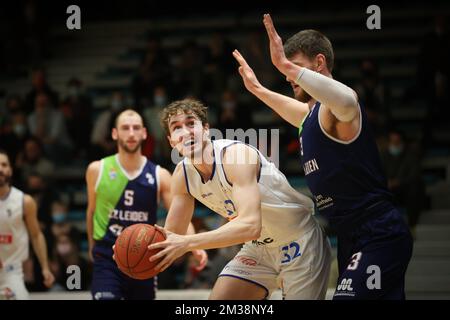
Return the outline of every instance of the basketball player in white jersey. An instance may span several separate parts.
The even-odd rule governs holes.
[[[156,268],[163,271],[178,257],[190,250],[219,248],[245,243],[236,257],[225,266],[211,292],[210,299],[267,299],[275,289],[282,288],[284,299],[325,299],[330,263],[330,247],[325,235],[313,217],[313,201],[299,193],[290,186],[285,176],[255,148],[235,140],[210,140],[206,109],[200,101],[186,99],[172,103],[162,111],[161,122],[167,133],[170,144],[185,158],[175,168],[172,182],[173,198],[164,228],[157,227],[167,235],[166,241],[150,245],[148,249],[163,248],[160,252],[152,257],[151,261],[164,257]],[[195,198],[230,222],[212,231],[186,236],[187,228],[193,214]]]
[[[54,281],[54,277],[49,269],[46,245],[45,239],[40,229],[37,217],[37,207],[35,202],[32,197],[15,188],[10,185],[10,181],[12,176],[12,170],[8,155],[5,151],[0,150],[0,300],[5,299],[28,299],[29,295],[24,283],[22,265],[23,261],[28,258],[29,238],[31,238],[32,245],[41,266],[44,283],[47,287],[51,287]]]

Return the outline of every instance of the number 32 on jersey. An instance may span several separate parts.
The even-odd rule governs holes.
[[[283,247],[282,248],[283,260],[282,258],[281,264],[285,264],[290,262],[295,259],[301,256],[300,245],[300,244],[294,241],[288,245]]]

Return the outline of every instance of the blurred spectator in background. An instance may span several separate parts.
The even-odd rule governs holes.
[[[22,148],[26,139],[29,134],[27,126],[27,119],[23,108],[22,101],[19,96],[11,96],[7,98],[5,107],[0,114],[0,147],[8,151],[12,160],[16,158],[17,155]]]
[[[36,202],[38,208],[37,217],[38,221],[47,243],[47,252],[51,252],[54,242],[54,238],[51,230],[52,222],[53,224],[51,213],[52,204],[58,200],[58,196],[47,183],[42,176],[36,173],[31,173],[27,178],[25,189],[27,193],[31,195]],[[30,258],[27,262],[26,275],[27,288],[31,291],[47,291],[46,287],[42,283],[42,272],[36,256],[34,253],[30,253]]]
[[[389,113],[390,93],[388,87],[386,86],[379,73],[378,65],[373,60],[365,59],[360,66],[360,81],[353,86],[358,95],[358,97],[366,112],[368,120],[375,135],[379,137],[386,134],[389,118],[390,118]]]
[[[98,116],[94,123],[90,139],[91,146],[90,157],[91,160],[99,159],[112,154],[116,151],[117,142],[113,141],[111,135],[111,131],[114,126],[114,120],[119,113],[125,109],[126,104],[124,95],[120,92],[117,91],[112,94],[110,106]]]
[[[80,280],[81,290],[88,290],[89,288],[91,277],[91,267],[87,260],[81,256],[79,246],[80,238],[73,228],[71,232],[59,234],[56,238],[55,245],[52,251],[54,259],[50,264],[51,270],[55,276],[56,282],[56,290],[70,290],[67,286],[68,277],[72,274],[68,274],[67,271],[69,266],[78,266],[81,271],[80,276],[81,276]]]
[[[69,158],[69,154],[72,150],[73,146],[69,136],[63,115],[60,111],[52,107],[51,106],[47,94],[43,93],[39,93],[36,98],[34,111],[28,116],[28,126],[31,134],[37,137],[42,142],[45,152],[51,161],[61,163]]]
[[[7,115],[10,114],[12,114],[19,111],[24,111],[23,103],[22,98],[18,95],[12,95],[8,97],[7,97],[5,105],[5,111]]]
[[[408,145],[402,132],[394,129],[389,132],[387,149],[381,153],[381,157],[385,170],[388,181],[388,188],[394,195],[395,202],[401,207],[405,209],[408,218],[408,222],[413,232],[418,220],[421,211],[424,207],[424,196],[425,192],[421,172],[421,162],[417,152],[413,149],[411,145]]]
[[[69,135],[74,144],[75,150],[78,155],[84,156],[87,151],[92,128],[91,118],[92,108],[92,103],[90,98],[84,93],[82,82],[76,78],[71,78],[67,84],[68,94],[61,106],[61,110],[64,116]]]
[[[52,235],[56,238],[64,234],[69,234],[73,228],[72,224],[68,220],[68,206],[63,201],[57,200],[52,203],[51,210],[52,222],[53,222],[51,227]]]
[[[163,166],[164,166],[166,160],[170,158],[170,148],[163,130],[161,130],[159,120],[159,113],[171,100],[168,96],[167,89],[163,86],[158,86],[154,89],[152,102],[145,106],[142,112],[145,127],[147,128],[148,133],[148,137],[144,144],[142,152],[147,157]]]
[[[168,87],[170,86],[171,72],[171,67],[169,63],[168,55],[161,46],[159,37],[150,34],[147,41],[147,48],[137,74],[133,80],[132,85],[132,90],[134,97],[134,105],[139,110],[141,109],[145,98],[151,98],[151,95],[156,86],[161,85]]]
[[[270,59],[269,45],[267,43],[267,36],[263,33],[259,31],[253,31],[248,34],[242,50],[243,54],[248,61],[252,61],[252,68],[256,74],[261,75],[260,78],[265,87],[273,88],[278,79],[280,79],[277,73],[274,72],[274,68],[272,64],[267,63]],[[239,81],[239,84],[242,85],[242,81]],[[239,75],[236,73],[237,77]]]
[[[252,127],[251,111],[250,113],[247,107],[240,106],[236,96],[231,90],[226,90],[221,94],[220,109],[216,128],[220,130],[225,137],[226,135],[226,129],[236,129],[241,128],[245,130]]]
[[[220,33],[216,32],[212,36],[209,42],[206,60],[206,83],[207,85],[205,93],[207,93],[206,99],[213,105],[218,102],[219,97],[227,87],[230,76],[235,75],[236,69],[234,61],[230,59],[230,55],[235,46],[231,43]]]
[[[205,83],[205,75],[204,71],[205,65],[205,55],[201,47],[193,39],[184,43],[180,51],[180,55],[177,57],[173,74],[173,79],[175,98],[179,98],[187,96],[203,97]]]
[[[54,191],[52,184],[42,176],[36,172],[32,172],[27,176],[26,181],[26,188],[27,192],[31,195],[36,202],[38,207],[38,220],[44,235],[47,241],[48,249],[50,249],[53,242],[53,238],[52,234],[51,229],[53,223],[52,212],[52,207],[55,202],[59,201],[59,197],[58,193]]]
[[[54,173],[54,167],[53,163],[46,158],[43,153],[43,148],[40,140],[33,136],[28,138],[25,142],[24,148],[17,156],[15,165],[17,170],[20,171],[20,176],[23,182],[25,182],[30,174],[35,173],[39,174],[41,176],[46,180],[52,177]]]
[[[26,95],[25,102],[25,110],[28,115],[35,108],[36,100],[37,96],[42,93],[46,95],[48,100],[49,105],[54,108],[58,106],[58,94],[51,88],[47,82],[46,75],[44,69],[39,68],[32,71],[32,90]]]

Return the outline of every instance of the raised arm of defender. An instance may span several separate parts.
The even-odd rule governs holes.
[[[289,97],[270,90],[261,85],[251,68],[238,50],[234,50],[233,55],[240,65],[239,70],[238,68],[240,74],[243,79],[245,87],[250,92],[262,101],[284,119],[295,127],[299,127],[302,121],[308,113],[309,109],[308,105]]]
[[[326,113],[321,117],[321,121],[325,128],[331,127],[335,121],[345,124],[337,128],[339,138],[344,137],[348,138],[355,134],[359,125],[359,108],[357,98],[355,92],[347,86],[331,78],[295,64],[287,59],[284,51],[282,41],[275,29],[269,15],[264,15],[264,24],[269,37],[271,57],[273,63],[277,68],[281,72],[289,79],[296,83],[301,87],[314,99],[321,102],[324,108],[329,111],[330,117]],[[269,90],[261,85],[257,79],[253,71],[239,52],[235,50],[233,55],[240,65],[239,72],[247,89],[276,112],[287,121],[298,128],[302,121],[309,112],[309,108],[307,104]],[[344,132],[339,132],[342,128]]]
[[[269,14],[265,14],[263,20],[270,42],[270,49],[272,62],[279,71],[285,75],[288,79],[292,79],[317,101],[319,101],[330,110],[333,115],[340,121],[347,122],[352,121],[358,114],[358,104],[355,92],[347,86],[331,78],[297,65],[288,60],[285,55],[281,38],[276,31],[271,18]]]

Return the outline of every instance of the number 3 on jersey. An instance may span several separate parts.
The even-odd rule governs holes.
[[[124,195],[124,204],[127,206],[133,206],[134,200],[134,190],[125,190]]]
[[[356,270],[358,267],[360,260],[362,256],[362,252],[358,252],[354,254],[353,254],[351,258],[351,260],[347,268],[347,270]]]

